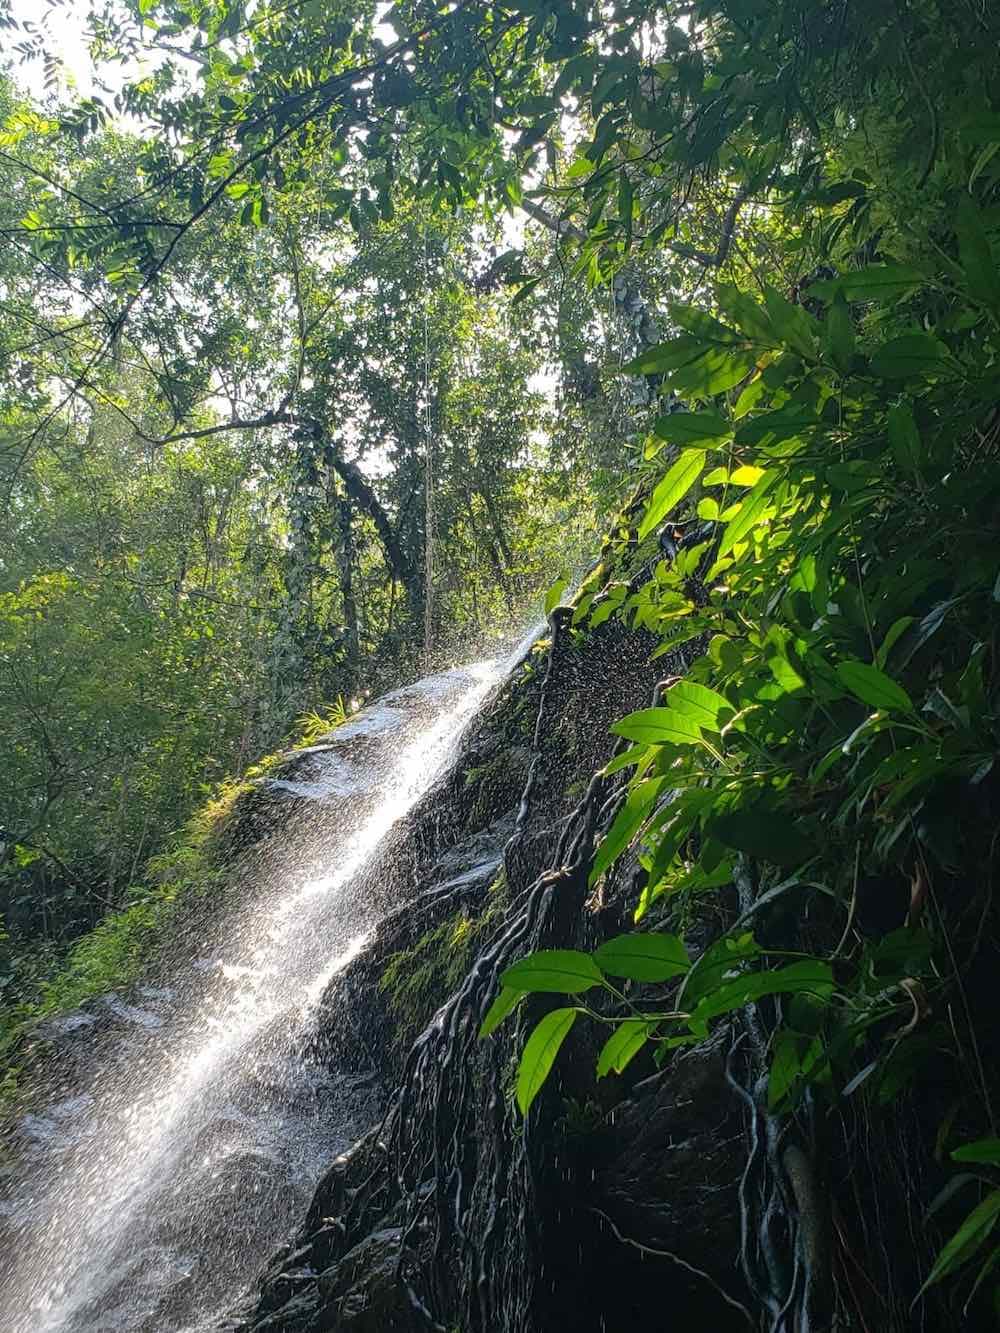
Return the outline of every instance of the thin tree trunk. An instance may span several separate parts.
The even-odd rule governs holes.
[[[358,611],[353,579],[354,553],[354,540],[351,505],[347,499],[341,496],[336,499],[338,524],[340,537],[337,552],[346,636],[348,675],[353,686],[360,663],[360,648]]]

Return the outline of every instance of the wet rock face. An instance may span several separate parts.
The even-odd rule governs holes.
[[[395,863],[410,867],[398,910],[386,917],[368,947],[340,977],[327,998],[325,1036],[337,1059],[368,1065],[382,1075],[389,1111],[378,1137],[341,1160],[321,1186],[293,1249],[280,1258],[263,1284],[258,1305],[239,1326],[243,1333],[320,1333],[324,1330],[461,1327],[463,1333],[549,1333],[559,1327],[582,1333],[631,1333],[637,1309],[605,1280],[620,1265],[623,1281],[635,1284],[641,1266],[659,1263],[615,1238],[599,1213],[618,1218],[619,1229],[646,1221],[622,1208],[627,1189],[643,1215],[670,1212],[671,1231],[660,1230],[697,1262],[714,1219],[727,1226],[707,1242],[717,1257],[721,1233],[730,1270],[736,1250],[729,1246],[739,1171],[733,1154],[719,1159],[701,1192],[692,1184],[683,1205],[669,1209],[677,1175],[719,1131],[719,1062],[697,1079],[691,1064],[689,1091],[698,1085],[697,1107],[672,1121],[670,1081],[664,1077],[651,1101],[659,1111],[644,1159],[650,1179],[628,1178],[628,1141],[650,1116],[649,1088],[635,1110],[621,1106],[621,1131],[611,1128],[592,1141],[567,1146],[564,1129],[569,1091],[556,1076],[533,1113],[530,1136],[510,1109],[511,1047],[474,1042],[475,1025],[467,1012],[440,1009],[427,1030],[473,1032],[473,1051],[440,1049],[450,1071],[442,1081],[441,1136],[459,1133],[465,1158],[457,1172],[423,1144],[401,1168],[416,1181],[400,1191],[399,1125],[408,1118],[407,1093],[420,1040],[402,1065],[394,1051],[394,1022],[377,989],[383,966],[462,904],[481,912],[493,869],[503,863],[512,911],[530,892],[533,877],[551,868],[564,820],[610,752],[609,724],[618,714],[647,702],[655,677],[645,644],[609,636],[599,661],[566,645],[514,692],[487,709],[448,780],[428,796],[405,830]],[[566,905],[554,910],[555,934],[545,947],[593,947],[597,919],[567,887]],[[483,1305],[499,1317],[461,1313],[478,1302],[475,1273],[480,1246],[490,1250],[492,1271],[505,1269],[512,1294],[509,1305],[494,1291]],[[522,1167],[509,1159],[509,1145],[530,1137],[535,1195],[530,1214],[507,1184],[520,1186]],[[470,1088],[476,1124],[449,1127],[451,1081]],[[699,1274],[691,1283],[690,1311],[714,1316],[727,1305]],[[429,1298],[411,1275],[425,1263],[452,1269]],[[503,1231],[521,1217],[531,1239],[508,1255]],[[664,1171],[658,1152],[684,1132],[673,1170]],[[711,1218],[699,1231],[687,1209],[702,1206],[713,1189]],[[436,1255],[436,1216],[446,1216],[449,1238]],[[506,930],[511,917],[502,915],[481,946]],[[388,1096],[395,1077],[402,1078],[403,1101]],[[427,1313],[413,1325],[416,1300],[426,1303]],[[551,689],[544,701],[543,673]]]
[[[657,1293],[669,1286],[671,1311],[681,1328],[694,1328],[693,1320],[707,1320],[714,1333],[747,1329],[747,1315],[737,1307],[750,1302],[737,1262],[740,1246],[739,1181],[746,1162],[745,1130],[738,1105],[723,1072],[727,1040],[724,1031],[709,1045],[677,1056],[665,1070],[644,1080],[608,1115],[593,1176],[593,1200],[605,1291],[612,1271],[620,1298],[615,1322],[605,1322],[608,1331],[631,1329],[641,1313],[655,1307]]]
[[[168,1333],[181,1329],[212,1330],[260,1273],[268,1254],[302,1217],[328,1162],[380,1118],[385,1101],[366,1071],[317,1054],[315,1000],[385,911],[427,888],[440,896],[483,892],[499,861],[503,830],[467,829],[449,794],[462,783],[446,771],[431,804],[416,798],[494,678],[492,665],[444,673],[387,696],[317,745],[296,753],[236,802],[229,822],[231,891],[226,901],[190,914],[191,935],[178,935],[169,986],[148,985],[101,997],[36,1029],[34,1109],[20,1108],[9,1139],[15,1160],[0,1182],[0,1303],[4,1333]],[[334,1307],[357,1328],[392,1328],[388,1243],[372,1242],[324,1286]],[[332,1254],[310,1274],[313,1280],[336,1261]]]
[[[397,1270],[403,1229],[396,1227],[373,1232],[352,1249],[337,1263],[320,1275],[318,1282],[319,1293],[324,1305],[324,1317],[316,1332],[322,1327],[334,1333],[420,1333],[416,1313],[397,1279]]]

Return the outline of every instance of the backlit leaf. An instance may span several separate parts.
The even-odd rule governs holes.
[[[666,778],[655,778],[639,783],[631,788],[625,803],[619,811],[608,832],[599,845],[590,874],[591,885],[611,865],[628,845],[644,822],[657,797],[666,784]]]
[[[639,981],[660,982],[682,974],[690,968],[690,962],[683,942],[675,935],[663,933],[640,933],[621,935],[606,942],[594,954],[594,960],[605,975]]]
[[[735,711],[722,694],[694,681],[683,679],[672,686],[666,694],[665,701],[676,713],[689,716],[700,727],[718,732]]]
[[[657,419],[653,428],[655,435],[666,443],[680,445],[711,444],[730,436],[732,429],[731,425],[718,414],[708,411],[694,412],[675,412]]]
[[[485,1037],[494,1031],[508,1014],[513,1010],[523,997],[524,993],[502,987],[487,1013],[479,1029],[479,1037]]]
[[[760,521],[768,506],[768,494],[780,475],[776,469],[770,469],[764,473],[742,501],[736,515],[727,525],[724,531],[718,552],[719,559],[729,553],[751,530]]]
[[[501,974],[502,987],[520,994],[537,992],[570,994],[582,992],[603,982],[602,974],[588,954],[577,950],[541,950],[515,963]]]
[[[821,960],[807,959],[770,971],[745,972],[730,980],[725,980],[698,1003],[693,1015],[696,1021],[703,1022],[733,1011],[768,995],[805,993],[829,996],[834,986],[832,970],[829,964]]]
[[[689,491],[705,467],[705,455],[701,450],[689,449],[682,453],[656,487],[651,497],[638,534],[640,542],[655,529]]]
[[[559,605],[565,590],[568,585],[568,579],[564,576],[560,576],[548,590],[545,597],[544,605],[545,615],[550,614],[552,610]]]
[[[531,1105],[547,1079],[557,1055],[577,1016],[577,1010],[570,1008],[559,1008],[546,1015],[537,1025],[526,1043],[522,1053],[517,1077],[516,1096],[518,1105],[523,1115],[527,1115]]]
[[[651,1025],[640,1019],[628,1019],[621,1023],[610,1036],[601,1050],[597,1066],[597,1076],[601,1078],[612,1072],[621,1073],[649,1040]]]
[[[991,1137],[978,1140],[955,1149],[951,1154],[953,1160],[961,1162],[984,1162],[1000,1164],[1000,1138]]]
[[[968,1216],[958,1230],[942,1249],[918,1295],[950,1273],[968,1262],[990,1236],[1000,1215],[1000,1190],[993,1190]]]
[[[700,742],[702,738],[700,727],[690,717],[669,708],[660,707],[643,709],[628,715],[614,724],[611,729],[615,734],[648,744],[666,743],[683,744],[692,744]]]
[[[876,667],[856,660],[840,662],[836,667],[836,673],[842,684],[861,701],[877,709],[899,712],[913,712],[913,704],[907,692],[896,682]]]
[[[920,376],[943,368],[946,350],[939,340],[926,333],[911,333],[894,339],[886,343],[877,350],[871,360],[871,371],[877,377],[889,379],[902,379]]]

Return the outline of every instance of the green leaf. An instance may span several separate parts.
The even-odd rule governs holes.
[[[519,304],[527,298],[540,284],[543,280],[543,277],[537,277],[529,280],[519,287],[511,302],[511,306]]]
[[[676,935],[662,933],[623,934],[606,942],[593,955],[595,962],[606,975],[638,981],[661,982],[689,971],[690,961],[683,943]]]
[[[897,264],[872,265],[854,273],[849,273],[827,283],[815,283],[809,289],[810,295],[839,295],[851,302],[883,301],[900,298],[922,286],[926,280],[918,270],[908,266]]]
[[[610,728],[612,732],[628,739],[650,744],[695,744],[702,740],[701,730],[691,718],[672,709],[660,707],[640,710],[621,719]]]
[[[736,433],[736,443],[740,445],[755,445],[762,442],[777,443],[797,437],[804,431],[824,428],[826,423],[813,412],[802,407],[792,407],[761,414],[748,420]]]
[[[957,233],[959,246],[959,256],[966,279],[968,291],[974,301],[986,305],[996,314],[1000,315],[1000,278],[980,212],[975,201],[965,192],[958,207]]]
[[[726,845],[745,852],[754,857],[779,865],[797,865],[809,859],[817,850],[815,840],[805,836],[789,813],[778,813],[755,806],[718,815],[709,824],[709,833]]]
[[[772,1043],[772,1055],[768,1083],[768,1105],[771,1110],[776,1109],[791,1090],[802,1071],[802,1050],[806,1044],[801,1035],[786,1028],[779,1028]]]
[[[933,1266],[931,1272],[918,1293],[918,1297],[928,1288],[967,1262],[974,1255],[990,1236],[1000,1215],[1000,1189],[992,1191],[968,1216],[960,1227],[943,1248]]]
[[[514,991],[502,986],[500,991],[487,1013],[479,1029],[480,1038],[486,1037],[495,1030],[507,1015],[513,1010],[523,997],[523,992]]]
[[[779,473],[775,468],[765,472],[742,501],[736,514],[725,528],[716,559],[720,559],[731,551],[750,531],[761,519],[768,505],[768,493],[779,477]]]
[[[702,1023],[732,1011],[768,995],[806,993],[825,995],[832,993],[834,986],[833,973],[829,964],[821,960],[807,959],[771,971],[747,972],[725,981],[699,1001],[692,1015],[694,1022]]]
[[[737,936],[726,935],[712,943],[695,962],[687,975],[676,1000],[678,1007],[682,1004],[689,1008],[697,1005],[701,999],[713,993],[738,968],[741,976],[744,963],[760,956],[760,949],[750,932],[746,931]]]
[[[669,383],[678,393],[705,398],[728,391],[746,377],[755,366],[755,359],[753,355],[735,348],[713,345],[705,349],[700,356],[669,373]]]
[[[951,1154],[952,1159],[959,1162],[981,1162],[1000,1164],[1000,1138],[988,1138],[978,1140],[955,1149]]]
[[[877,709],[898,712],[913,712],[913,704],[907,692],[896,682],[876,667],[856,660],[847,660],[836,665],[836,675],[844,686],[861,701]]]
[[[979,111],[970,115],[963,123],[961,127],[961,134],[970,142],[974,143],[996,141],[1000,141],[1000,114],[989,112]]]
[[[801,306],[792,303],[775,289],[768,287],[765,291],[765,303],[769,321],[781,340],[801,356],[808,360],[815,359],[816,341],[815,337],[816,323]]]
[[[538,992],[568,994],[578,993],[603,983],[603,976],[589,954],[574,950],[542,950],[530,955],[509,967],[501,975],[502,986],[519,994]]]
[[[847,373],[850,369],[855,351],[856,343],[854,326],[847,303],[842,294],[838,294],[826,315],[824,341],[834,366],[842,373]]]
[[[777,339],[767,313],[754,299],[734,287],[723,284],[717,290],[717,297],[720,307],[738,326],[748,337],[758,342],[771,346],[775,344]]]
[[[522,1114],[526,1116],[531,1105],[547,1079],[557,1055],[577,1016],[577,1010],[573,1008],[558,1008],[546,1015],[534,1029],[523,1050],[518,1071],[516,1091],[517,1102]]]
[[[734,713],[733,708],[721,694],[694,681],[683,679],[670,688],[666,696],[666,702],[676,713],[690,717],[700,727],[719,732],[725,723]]]
[[[1000,149],[1000,142],[995,141],[986,145],[979,154],[969,176],[968,187],[970,191],[978,178],[986,168]]]
[[[640,764],[651,753],[644,745],[636,745],[613,757],[604,767],[601,771],[604,776],[609,776],[627,767]]]
[[[637,831],[641,827],[657,797],[666,784],[666,778],[654,778],[638,783],[631,788],[626,801],[619,811],[608,832],[599,845],[590,874],[590,885],[595,882],[631,842]]]
[[[664,373],[675,370],[697,359],[705,353],[705,345],[701,340],[690,335],[683,335],[677,338],[658,344],[649,349],[622,367],[623,373],[632,374]]]
[[[597,1077],[601,1078],[612,1072],[621,1073],[649,1040],[651,1025],[641,1019],[627,1019],[618,1026],[605,1043],[600,1053],[597,1066]]]
[[[639,541],[643,540],[687,494],[705,467],[705,454],[699,450],[689,449],[682,453],[654,490],[638,532]]]
[[[947,353],[943,343],[926,333],[910,333],[894,339],[881,346],[871,358],[871,373],[877,377],[887,379],[903,379],[921,376],[940,369]]]
[[[559,604],[565,590],[568,585],[568,579],[564,574],[560,576],[547,591],[545,596],[544,605],[545,616],[548,616]]]
[[[918,474],[921,457],[921,440],[910,403],[903,402],[890,407],[888,414],[888,436],[893,455],[901,471],[913,477]]]
[[[665,443],[679,445],[711,444],[730,435],[733,427],[717,413],[706,411],[696,412],[675,412],[657,419],[653,428],[654,434]]]

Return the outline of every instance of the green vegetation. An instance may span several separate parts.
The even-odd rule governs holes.
[[[386,994],[395,1025],[394,1040],[404,1050],[420,1032],[437,1009],[458,986],[474,960],[477,950],[502,919],[507,902],[505,877],[502,872],[492,883],[477,911],[462,908],[423,934],[412,946],[395,954],[388,960],[379,982],[379,989]]]
[[[789,1125],[807,1100],[833,1115],[849,1101],[875,1114],[937,1077],[954,1095],[938,1129],[938,1156],[980,1151],[973,1209],[926,1279],[956,1279],[954,1309],[991,1292],[997,1218],[995,1037],[981,1016],[995,1009],[1000,469],[1000,16],[976,0],[664,0],[566,1],[342,7],[332,1],[124,0],[94,9],[92,55],[126,69],[115,107],[156,131],[138,136],[100,100],[3,93],[0,474],[7,524],[0,539],[0,706],[3,948],[17,989],[41,940],[58,953],[110,908],[128,911],[79,947],[77,977],[127,974],[152,907],[128,898],[141,866],[192,813],[208,785],[275,745],[301,713],[397,681],[512,618],[523,600],[587,557],[598,518],[610,527],[600,565],[576,598],[571,633],[585,637],[613,618],[649,634],[654,658],[687,645],[691,670],[616,725],[624,797],[596,852],[590,883],[613,876],[628,853],[645,869],[631,934],[589,953],[539,953],[507,971],[488,1031],[532,991],[589,997],[546,1013],[525,1044],[516,1097],[527,1115],[581,1013],[611,1028],[598,1074],[705,1041],[719,1026],[764,1013],[769,1113]],[[383,978],[400,1014],[453,983],[469,959],[476,923],[461,916],[431,930]],[[678,932],[693,904],[733,895],[740,905],[708,952],[691,958]]]

